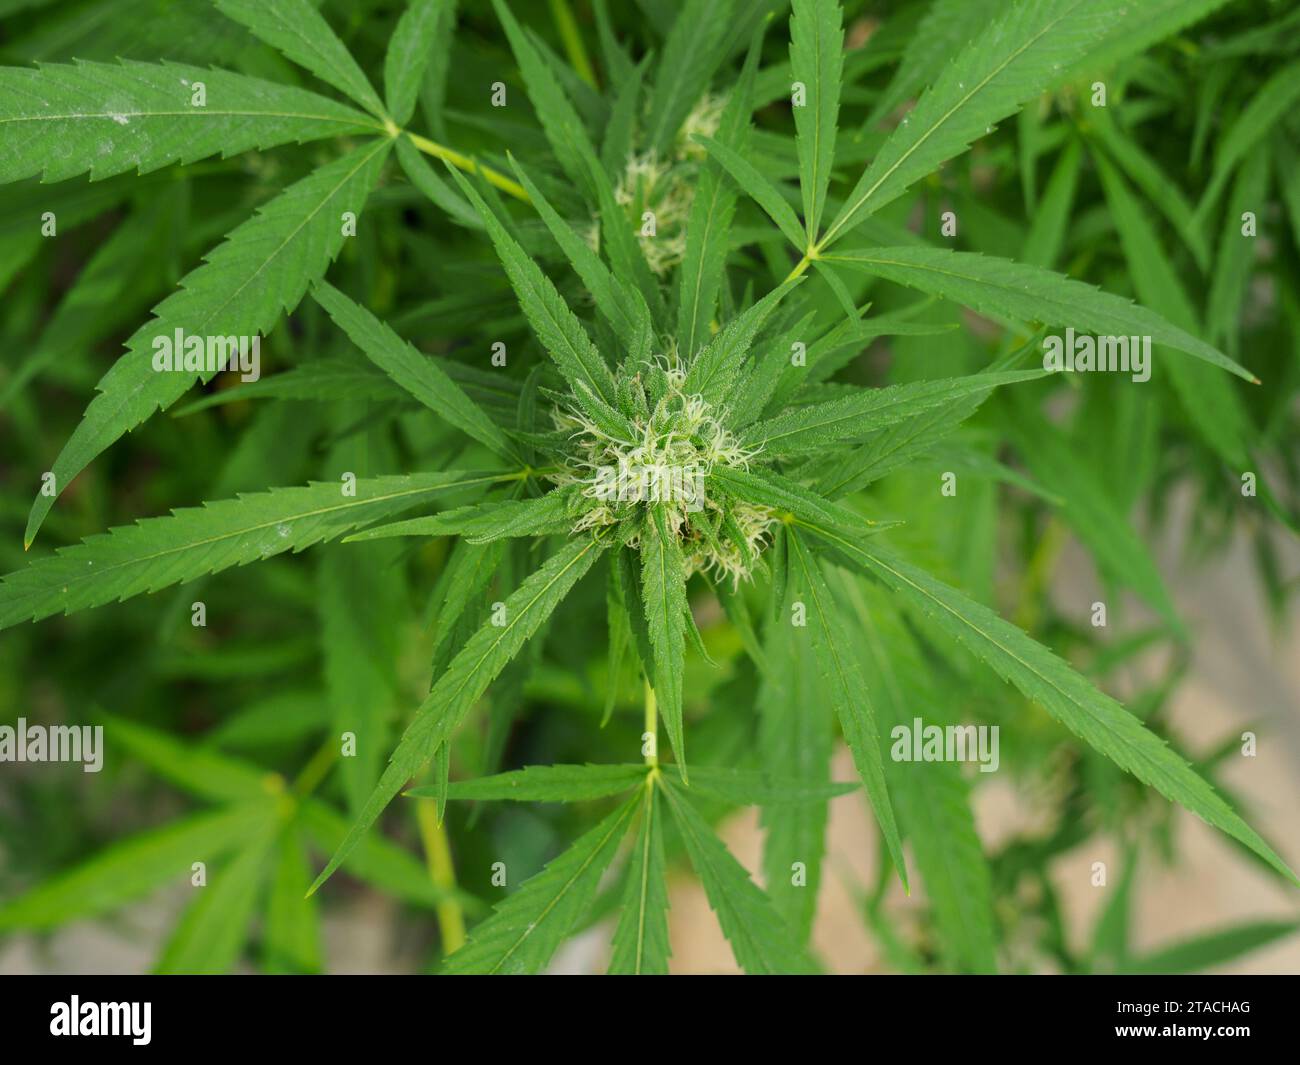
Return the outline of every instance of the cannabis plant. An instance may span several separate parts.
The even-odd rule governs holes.
[[[205,386],[151,442],[189,478],[170,499],[126,468],[113,475],[144,508],[162,509],[215,487],[221,498],[101,532],[36,558],[0,581],[0,626],[90,609],[124,619],[114,654],[225,689],[211,734],[193,738],[133,680],[93,693],[108,745],[217,807],[136,837],[0,905],[0,928],[48,928],[190,875],[201,887],[158,962],[168,972],[228,968],[241,957],[266,883],[262,962],[290,972],[321,967],[315,893],[342,872],[437,914],[442,972],[539,972],[588,921],[612,916],[611,972],[660,973],[669,969],[668,869],[681,860],[695,871],[739,964],[749,973],[817,972],[809,939],[825,865],[829,800],[861,787],[877,825],[883,862],[905,889],[919,875],[934,911],[942,967],[978,971],[1024,964],[1014,920],[994,916],[1028,857],[983,855],[959,766],[898,755],[896,741],[920,714],[952,732],[969,711],[1006,729],[1007,758],[1028,769],[1050,749],[1072,751],[1060,831],[1040,857],[1071,845],[1093,786],[1125,794],[1114,821],[1140,816],[1150,789],[1219,829],[1293,886],[1290,868],[1166,738],[1154,703],[1135,715],[993,606],[994,510],[967,528],[958,483],[992,506],[1002,484],[1028,527],[1058,507],[1116,589],[1131,589],[1159,615],[1156,638],[1184,646],[1188,635],[1128,514],[1147,484],[1119,458],[1114,487],[1049,422],[1044,403],[1079,392],[1105,448],[1136,417],[1156,433],[1167,404],[1146,398],[1146,377],[1064,376],[1042,354],[1064,332],[1140,342],[1191,415],[1170,422],[1188,452],[1243,480],[1289,421],[1256,438],[1239,386],[1275,370],[1238,342],[1249,269],[1233,228],[1266,179],[1257,147],[1295,102],[1295,63],[1279,69],[1224,137],[1197,211],[1131,139],[1128,63],[1222,5],[1222,1],[1028,0],[907,5],[881,25],[867,4],[701,0],[635,6],[472,4],[411,0],[402,7],[220,0],[178,5],[132,42],[94,42],[85,24],[29,33],[20,62],[81,46],[80,60],[0,68],[0,168],[24,230],[19,256],[108,210],[122,213],[6,387],[15,427],[42,437],[31,388],[41,378],[86,392],[84,345],[136,325],[52,464],[34,455],[10,484],[34,490],[23,547],[76,496],[131,432]],[[1223,281],[1200,319],[1131,181],[1152,196],[1198,267],[1208,268],[1207,222],[1229,185]],[[1127,266],[1085,283],[1107,237],[1096,215],[1087,252],[1059,273],[1085,154],[1095,165]],[[575,805],[546,821],[552,842],[499,855],[484,821],[495,803]],[[764,832],[761,889],[714,831],[724,810],[757,805]],[[1031,224],[999,223],[975,172],[1018,167]],[[412,806],[430,872],[377,827],[392,805]],[[235,568],[326,543],[316,569],[281,566],[258,584]],[[1257,494],[1235,496],[1260,522],[1295,523],[1262,473]],[[892,384],[860,356],[881,337],[896,355]],[[932,526],[968,540],[966,567],[924,533]],[[130,615],[118,602],[175,585],[187,587]],[[831,779],[837,736],[851,753],[855,782]],[[1098,652],[1089,635],[1056,627],[1062,650]],[[865,911],[887,943],[882,879]],[[532,746],[552,759],[531,764],[519,724],[535,706]],[[44,653],[77,658],[81,628]],[[1051,152],[1060,158],[1040,194],[1034,167]],[[308,466],[319,480],[271,487]],[[173,286],[149,315],[133,307]],[[998,458],[1008,442],[1028,473]]]

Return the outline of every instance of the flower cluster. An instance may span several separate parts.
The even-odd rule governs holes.
[[[665,157],[653,150],[630,154],[615,190],[615,200],[625,211],[639,238],[646,259],[652,271],[661,278],[682,261],[685,253],[685,232],[698,180],[698,167],[705,154],[704,149],[692,138],[696,135],[711,136],[717,134],[726,97],[706,94],[696,105],[687,117],[669,153]]]
[[[685,391],[687,375],[673,352],[647,363],[620,387],[634,396],[633,406],[642,413],[631,418],[633,433],[626,438],[615,437],[585,416],[575,404],[556,409],[553,417],[557,428],[568,436],[566,465],[550,477],[557,485],[581,485],[581,494],[590,502],[573,527],[576,532],[622,525],[632,530],[626,540],[633,547],[639,546],[639,528],[649,505],[662,505],[667,528],[680,539],[688,568],[737,582],[751,574],[753,562],[767,545],[774,518],[767,508],[732,500],[724,508],[707,490],[709,477],[717,466],[746,469],[756,453],[742,446],[724,423],[725,410],[716,410],[699,395]]]

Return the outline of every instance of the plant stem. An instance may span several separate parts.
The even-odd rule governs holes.
[[[657,748],[657,704],[653,689],[648,679],[644,683],[645,715],[645,732],[648,736],[650,741],[649,752],[645,756],[645,764],[658,767]]]
[[[443,160],[468,173],[480,173],[491,184],[512,196],[525,202],[530,202],[527,192],[521,185],[492,168],[479,164],[472,158],[438,143],[413,133],[406,131],[406,135],[417,149],[432,156]]]
[[[444,954],[451,954],[464,944],[466,938],[462,906],[452,893],[456,886],[455,872],[445,826],[438,820],[436,799],[421,798],[417,800],[416,814],[431,882],[437,887],[445,889],[449,892],[448,897],[436,905],[436,913]]]
[[[327,775],[339,753],[338,741],[331,737],[319,748],[299,774],[293,785],[293,791],[300,797],[311,794]]]
[[[785,281],[787,282],[800,276],[806,272],[811,263],[820,257],[818,249],[816,245],[810,245],[801,259],[786,277]]]
[[[568,0],[550,0],[550,7],[554,23],[563,43],[570,62],[578,76],[594,88],[598,88],[596,77],[585,46],[572,12]]]

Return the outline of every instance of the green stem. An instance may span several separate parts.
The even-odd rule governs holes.
[[[293,791],[300,797],[311,794],[326,777],[339,753],[338,740],[331,737],[322,745],[299,774],[293,785]]]
[[[594,88],[598,88],[596,77],[585,46],[572,12],[568,0],[549,0],[553,19],[570,61],[576,73],[588,84]]]
[[[658,767],[657,748],[657,704],[653,689],[648,679],[644,683],[645,713],[645,732],[650,738],[650,753],[646,754],[645,759],[646,764],[653,767]]]
[[[444,954],[452,954],[464,944],[466,937],[463,910],[455,895],[456,877],[445,825],[438,820],[436,800],[422,798],[417,800],[416,813],[430,879],[435,886],[446,890],[448,894],[435,908]]]
[[[812,262],[819,258],[818,250],[816,246],[810,246],[801,259],[786,277],[785,281],[787,282],[799,277],[806,272]]]
[[[530,202],[527,192],[521,185],[495,170],[479,163],[471,157],[406,130],[406,135],[417,149],[427,154],[445,161],[468,173],[480,173],[491,184],[512,196],[525,202]]]

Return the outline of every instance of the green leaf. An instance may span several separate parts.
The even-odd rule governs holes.
[[[0,184],[39,174],[44,182],[60,181],[87,172],[94,181],[133,169],[142,174],[173,163],[188,163],[219,153],[224,157],[283,144],[378,131],[379,127],[370,117],[313,93],[225,71],[167,63],[155,64],[122,61],[115,63],[48,64],[36,69],[0,67]],[[193,83],[202,82],[208,95],[206,106],[192,106]]]
[[[303,487],[280,488],[175,511],[169,516],[149,518],[87,538],[80,544],[64,548],[0,579],[0,627],[93,607],[190,580],[196,577],[331,539],[361,525],[386,518],[446,493],[486,486],[516,476],[478,472],[451,471],[357,480],[355,496],[343,496],[341,483],[316,483]]]
[[[503,541],[480,545],[457,540],[430,596],[430,606],[438,605],[432,621],[432,649],[431,658],[435,672],[440,672],[450,659],[456,634],[472,603],[481,601],[481,595],[503,563],[508,545]]]
[[[1094,287],[1033,266],[981,254],[917,247],[900,247],[827,256],[827,260],[852,265],[868,273],[954,301],[982,313],[1057,326],[1070,326],[1081,332],[1115,336],[1151,336],[1154,343],[1170,346],[1253,382],[1255,377],[1221,352],[1151,311]]]
[[[592,171],[589,164],[597,161],[597,154],[581,118],[543,57],[520,26],[504,0],[492,0],[493,6],[502,25],[519,66],[530,101],[558,163],[567,177],[594,201],[596,197]]]
[[[578,319],[537,264],[509,234],[472,185],[452,168],[451,173],[463,192],[480,214],[531,327],[579,398],[588,397],[608,407],[607,416],[616,418],[614,380],[609,368]]]
[[[999,386],[1033,380],[1046,375],[1042,370],[989,372],[962,377],[910,383],[857,391],[841,398],[797,408],[754,425],[744,431],[740,439],[746,447],[761,448],[765,458],[821,451],[828,443],[848,439],[860,439],[869,433],[971,396],[982,395]]]
[[[137,316],[147,294],[171,282],[164,264],[157,262],[152,251],[182,224],[188,204],[186,186],[177,181],[171,188],[151,196],[122,221],[94,251],[58,303],[26,357],[0,389],[0,409],[8,408],[32,379],[56,369],[62,361],[81,363],[80,355],[98,341],[117,332]],[[60,224],[67,225],[70,219],[55,209]],[[4,268],[0,268],[0,287],[4,286]]]
[[[793,79],[805,86],[806,103],[793,108],[800,170],[800,180],[808,247],[816,243],[834,161],[843,59],[843,33],[839,0],[794,0],[792,5],[790,54]]]
[[[77,919],[108,912],[132,900],[143,897],[165,884],[189,884],[194,860],[216,861],[270,826],[275,816],[273,803],[263,800],[190,816],[114,844],[70,870],[48,878],[31,891],[0,903],[0,930],[52,928]]]
[[[276,841],[276,826],[263,826],[230,861],[205,861],[207,882],[202,888],[194,888],[196,898],[185,912],[165,947],[155,969],[159,974],[218,974],[228,972],[238,960],[248,937],[254,909],[269,869],[268,859]]]
[[[173,338],[180,330],[186,338],[260,337],[299,302],[310,283],[322,276],[345,241],[339,221],[341,211],[351,211],[359,216],[387,155],[389,142],[376,140],[317,170],[292,185],[237,228],[154,311],[154,316],[126,342],[126,351],[99,382],[98,392],[52,467],[58,493],[95,458],[122,435],[180,397],[196,380],[209,381],[217,371],[156,371],[154,365],[158,338]],[[26,528],[25,543],[30,544],[57,496],[37,495]]]
[[[1033,217],[1031,227],[1020,256],[1021,261],[1046,268],[1053,267],[1060,255],[1064,244],[1077,189],[1082,159],[1082,150],[1078,138],[1072,138],[1067,143],[1050,177]]]
[[[891,758],[883,762],[904,837],[910,843],[912,856],[940,931],[939,950],[958,972],[995,973],[997,937],[992,898],[992,875],[976,829],[968,788],[958,764],[945,762],[899,762]],[[933,679],[934,672],[884,589],[846,585],[857,624],[849,628],[862,652],[863,673],[883,727],[891,735],[898,726],[910,729],[917,714],[923,713],[928,724],[956,724],[956,716]]]
[[[625,48],[616,38],[610,19],[606,0],[593,0],[593,7],[602,60],[611,84],[616,88],[620,88],[626,84],[628,80],[636,75],[636,69]]]
[[[1262,87],[1254,91],[1248,104],[1217,146],[1212,177],[1197,209],[1197,221],[1203,221],[1217,200],[1236,166],[1246,157],[1272,128],[1293,112],[1300,95],[1300,62],[1294,62],[1275,72]]]
[[[628,357],[640,362],[648,359],[653,338],[653,326],[648,306],[639,292],[614,275],[580,235],[552,207],[539,189],[511,155],[511,165],[546,226],[569,260],[591,294],[598,309],[613,328],[627,350]]]
[[[695,135],[693,139],[704,146],[710,157],[725,169],[738,186],[758,204],[793,245],[802,251],[806,247],[804,229],[793,209],[776,186],[739,152],[717,140],[701,135]]]
[[[865,444],[831,462],[823,471],[816,484],[816,492],[829,499],[836,499],[860,490],[876,480],[928,454],[980,408],[988,396],[988,392],[975,392],[953,402],[929,410],[871,435]],[[983,373],[997,372],[994,367]]]
[[[259,38],[280,51],[288,58],[361,104],[381,119],[385,117],[383,105],[362,70],[323,17],[308,0],[277,0],[272,5],[258,0],[215,0],[217,8],[224,14],[245,26]]]
[[[1293,921],[1258,921],[1188,939],[1145,956],[1130,959],[1120,966],[1119,973],[1127,975],[1161,975],[1195,972],[1233,961],[1245,954],[1295,934],[1300,925]]]
[[[1066,77],[1076,76],[1076,72],[1090,69],[1102,71],[1118,67],[1123,60],[1174,34],[1224,5],[1228,0],[1145,0],[1117,12],[1111,17],[1105,37],[1074,65],[1063,72]]]
[[[1240,167],[1228,201],[1205,313],[1206,334],[1213,343],[1225,345],[1232,354],[1238,354],[1242,329],[1242,312],[1248,286],[1255,271],[1258,239],[1243,233],[1243,215],[1247,212],[1258,214],[1261,205],[1267,201],[1270,164],[1270,154],[1265,147],[1254,151]]]
[[[764,632],[764,656],[768,666],[762,675],[757,702],[759,758],[765,770],[789,778],[802,791],[824,788],[830,779],[830,763],[834,741],[834,715],[828,711],[820,663],[805,632],[791,624],[794,609],[802,609],[806,593],[798,580],[798,566],[786,565],[783,586],[773,586],[772,594],[778,597]],[[798,804],[780,802],[762,805],[761,822],[764,829],[763,872],[768,895],[801,943],[807,944],[818,907],[829,812],[828,795],[818,801]],[[785,542],[773,545],[773,550],[789,550]],[[796,881],[795,869],[803,871],[803,879]]]
[[[1294,883],[1300,883],[1286,865],[1189,765],[1115,700],[1102,693],[1056,655],[983,606],[869,541],[852,542],[832,534],[824,537],[847,562],[877,578],[1018,689],[1090,745],[1150,787],[1251,848]]]
[[[668,960],[671,952],[667,916],[669,905],[663,840],[662,813],[657,788],[648,781],[643,793],[640,827],[630,857],[621,913],[613,940],[609,969],[610,974],[641,975],[665,975],[668,971]]]
[[[734,390],[745,358],[753,344],[754,339],[779,301],[804,279],[796,278],[785,282],[730,321],[716,334],[688,367],[685,389],[690,393],[697,393],[711,403],[718,404]]]
[[[692,108],[697,104],[722,60],[732,19],[733,0],[687,0],[679,12],[662,50],[644,136],[650,148],[662,157],[669,154],[674,140]]]
[[[895,111],[907,100],[929,85],[959,51],[1006,8],[1006,0],[932,0],[924,15],[911,33],[897,69],[887,88],[875,102],[856,139],[860,140],[876,127],[882,119]]]
[[[1018,395],[1009,408],[1015,414],[1006,421],[1008,433],[1032,475],[1062,498],[1061,512],[1105,572],[1139,594],[1149,604],[1156,609],[1178,635],[1187,636],[1158,568],[1121,508],[1113,501],[1100,474],[1092,464],[1079,462],[1077,443],[1038,413],[1037,405]]]
[[[825,499],[796,481],[769,470],[744,470],[719,466],[714,468],[710,478],[716,480],[728,491],[747,501],[791,513],[803,523],[837,530],[849,536],[857,536],[886,527],[861,516],[854,511]]]
[[[619,85],[611,103],[610,117],[602,135],[600,147],[600,159],[607,174],[615,179],[621,173],[627,160],[634,152],[634,139],[641,108],[644,70],[648,64],[648,58],[629,70],[629,77]]]
[[[468,910],[482,909],[482,903],[461,891],[448,890],[433,883],[424,863],[381,835],[373,834],[359,840],[349,858],[348,869],[350,874],[405,902],[431,908],[453,898]],[[316,844],[329,853],[333,853],[347,836],[349,822],[327,805],[316,800],[309,800],[301,806],[301,823]]]
[[[310,880],[308,860],[299,831],[290,827],[279,840],[276,864],[267,907],[265,932],[263,938],[263,968],[267,973],[300,975],[320,972],[322,968],[320,923],[315,900],[305,896]]]
[[[500,800],[535,802],[582,802],[624,793],[643,783],[649,767],[643,764],[577,765],[552,764],[529,766],[519,770],[476,779],[451,782],[447,796],[452,799],[489,801]],[[418,787],[408,790],[405,794],[418,797],[431,795],[433,788]]]
[[[471,931],[468,943],[449,957],[441,970],[445,974],[540,974],[556,950],[590,908],[602,876],[617,853],[618,845],[640,801],[639,795],[622,805],[494,908],[493,914]]]
[[[386,102],[393,121],[399,126],[405,126],[414,112],[417,95],[430,57],[435,47],[434,34],[451,0],[408,0],[406,8],[399,20],[389,41],[384,64],[384,78]]]
[[[406,393],[389,378],[368,365],[351,358],[334,358],[326,357],[258,380],[241,383],[239,388],[219,390],[174,408],[171,413],[173,418],[182,418],[207,409],[260,398],[323,402],[339,400],[376,400],[399,404],[408,399]]]
[[[676,785],[664,781],[663,790],[691,862],[700,878],[712,908],[739,964],[746,972],[756,975],[802,975],[816,973],[816,965],[801,946],[769,899],[756,885]]]
[[[848,645],[846,627],[818,562],[793,527],[788,527],[790,599],[805,602],[805,624],[789,638],[809,640],[818,669],[811,682],[821,693],[816,705],[829,705],[833,710],[867,792],[894,865],[905,888],[908,884],[907,870],[884,771],[881,739],[875,714],[859,664]],[[790,612],[778,619],[779,623],[794,628]]]
[[[129,720],[99,712],[95,718],[102,723],[114,749],[121,749],[144,763],[169,782],[204,799],[223,802],[267,802],[283,782],[277,783],[277,777],[252,764],[177,740],[167,733]]]
[[[1134,889],[1140,853],[1135,844],[1127,843],[1124,849],[1120,879],[1111,892],[1104,909],[1094,924],[1087,963],[1088,971],[1095,974],[1112,972],[1129,959]]]
[[[572,485],[553,490],[538,498],[496,501],[465,507],[439,514],[411,519],[366,530],[347,538],[345,542],[403,536],[464,536],[470,543],[479,544],[512,537],[528,537],[566,532],[572,525],[577,513],[574,505],[583,499],[579,486]]]
[[[822,251],[903,192],[916,181],[936,171],[943,162],[959,154],[1056,79],[1065,64],[1074,62],[1101,39],[1124,4],[1122,0],[1022,0],[1006,6],[1001,15],[959,52],[873,158],[817,246]]]
[[[735,185],[724,177],[719,165],[710,160],[701,170],[686,226],[686,244],[678,274],[677,340],[679,357],[689,363],[706,340],[724,277],[731,225],[738,196]],[[719,124],[718,139],[742,147],[749,138],[754,85],[763,35],[761,26],[754,36],[738,81],[728,100]]]
[[[632,637],[630,644],[639,660],[641,672],[648,683],[654,669],[654,656],[640,588],[643,580],[641,556],[631,548],[619,545],[613,551],[610,558],[611,578],[618,586],[618,600],[623,606]]]
[[[318,690],[307,687],[278,690],[275,694],[245,702],[238,710],[223,718],[217,726],[204,735],[205,745],[225,749],[258,749],[264,746],[289,745],[305,740],[324,731],[328,726],[328,713],[323,694]]]
[[[609,648],[607,663],[606,694],[600,726],[604,728],[611,718],[619,696],[619,684],[623,674],[623,662],[634,639],[632,625],[617,561],[611,558],[606,581],[606,607]]]
[[[396,154],[404,172],[414,186],[458,224],[473,229],[483,229],[483,224],[478,214],[442,177],[438,175],[428,161],[413,145],[408,136],[404,135],[396,140]]]
[[[647,515],[642,534],[642,596],[653,655],[653,687],[659,713],[663,718],[677,761],[685,774],[685,755],[682,698],[686,620],[689,609],[686,594],[686,575],[680,540],[674,530],[668,528],[663,505],[654,505]]]
[[[685,360],[691,360],[706,338],[716,305],[718,291],[723,279],[731,224],[737,197],[735,187],[712,168],[706,168],[699,179],[699,186],[693,198],[686,230],[686,249],[678,272],[679,294],[677,329],[678,353]]]
[[[730,585],[724,580],[713,585],[712,589],[720,604],[728,620],[736,631],[744,649],[761,674],[767,667],[765,656],[755,629],[748,605],[739,589]],[[739,543],[742,537],[732,537],[733,541]]]
[[[1141,209],[1115,169],[1099,157],[1098,168],[1136,292],[1147,303],[1184,328],[1196,329],[1197,314]],[[1256,467],[1251,459],[1247,442],[1255,435],[1244,403],[1229,381],[1200,364],[1171,360],[1164,364],[1176,393],[1193,426],[1205,442],[1235,474]],[[1260,497],[1273,514],[1295,531],[1295,521],[1282,510],[1265,479],[1259,479]]]
[[[358,811],[378,780],[387,743],[387,723],[397,703],[397,627],[404,582],[391,549],[373,547],[333,548],[321,553],[316,594],[324,681],[334,735],[341,738],[351,732],[355,749],[339,761],[339,772],[349,812]]]
[[[800,385],[808,383],[810,372],[806,366],[795,366],[792,359],[795,343],[806,343],[806,338],[814,332],[812,325],[816,311],[808,311],[793,321],[783,333],[766,339],[756,351],[749,369],[728,399],[731,426],[734,430],[743,428],[759,418],[772,401],[778,389],[785,383],[789,394],[793,395]],[[812,353],[805,349],[805,355]]]
[[[417,400],[499,456],[508,459],[514,458],[514,450],[501,430],[434,361],[397,335],[388,325],[327,282],[321,280],[313,290],[313,297],[365,355]]]
[[[313,893],[342,863],[408,779],[422,767],[451,734],[497,676],[599,556],[603,547],[590,538],[569,541],[504,600],[506,625],[484,624],[470,639],[437,680],[402,737],[375,790],[344,839],[312,886]]]
[[[1273,154],[1276,172],[1275,180],[1290,223],[1293,247],[1300,248],[1300,149],[1283,140],[1276,143],[1276,148]],[[0,398],[0,406],[3,406],[3,398]]]
[[[1208,269],[1210,252],[1204,229],[1195,218],[1193,209],[1179,188],[1150,156],[1140,146],[1132,135],[1120,130],[1108,116],[1105,108],[1096,108],[1090,118],[1088,130],[1115,162],[1143,192],[1149,202],[1164,214],[1191,251],[1202,273]]]

